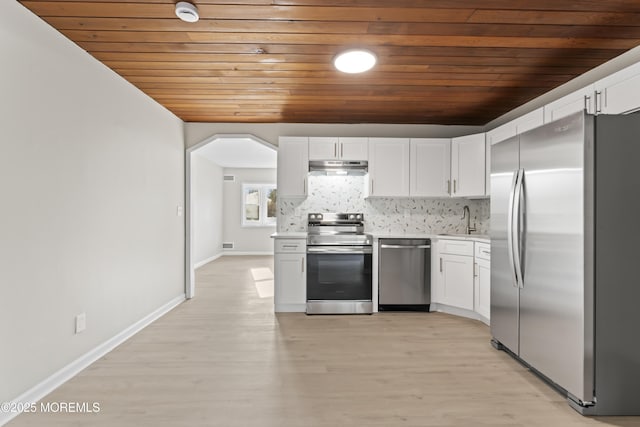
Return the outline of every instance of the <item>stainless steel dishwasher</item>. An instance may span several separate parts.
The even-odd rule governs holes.
[[[430,239],[379,239],[379,262],[378,275],[379,297],[378,305],[379,311],[429,311],[430,299],[430,281],[431,261],[430,250],[431,246]]]

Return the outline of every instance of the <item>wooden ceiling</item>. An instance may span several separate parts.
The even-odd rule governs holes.
[[[403,123],[483,125],[491,120],[635,46],[640,45],[640,0],[224,0],[194,0],[202,20],[191,25],[175,18],[173,0],[38,1],[22,0],[22,4],[112,69],[187,122]],[[378,54],[377,68],[361,75],[346,75],[334,70],[331,61],[335,54],[350,47],[365,47]]]

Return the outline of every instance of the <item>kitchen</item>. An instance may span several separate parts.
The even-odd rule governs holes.
[[[591,95],[599,113],[604,99],[609,107],[630,102],[616,90],[594,91],[589,97],[579,91],[503,126],[491,135],[480,134],[448,139],[279,137],[279,227],[275,237],[275,310],[321,314],[372,314],[386,309],[436,311],[477,319],[491,326],[494,348],[507,351],[567,396],[568,404],[583,415],[633,415],[639,410],[627,378],[640,376],[634,361],[640,347],[623,339],[640,319],[633,305],[638,291],[624,284],[633,276],[633,258],[610,254],[620,244],[610,236],[624,233],[636,240],[633,214],[619,215],[610,197],[622,188],[633,193],[633,165],[627,162],[640,154],[633,142],[640,129],[640,116],[632,113],[638,108],[593,115],[588,112]],[[416,256],[408,254],[383,264],[384,250],[425,249]],[[511,153],[506,167],[504,149],[511,146],[522,147]],[[513,136],[495,136],[509,126],[516,131]],[[637,65],[618,73],[626,77]],[[491,253],[495,249],[499,258],[491,264]],[[355,155],[343,156],[344,146]],[[492,202],[490,219],[487,194]],[[473,225],[470,204],[475,212]],[[420,193],[422,187],[433,192]]]

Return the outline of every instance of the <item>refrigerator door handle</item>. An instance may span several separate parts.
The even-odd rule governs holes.
[[[522,268],[522,250],[521,241],[522,231],[523,203],[522,199],[523,195],[524,177],[524,169],[519,169],[516,176],[516,185],[514,191],[514,199],[512,219],[512,244],[513,252],[514,268],[517,286],[520,288],[524,287]]]
[[[513,286],[518,287],[519,285],[518,278],[515,267],[514,242],[514,231],[513,227],[514,223],[514,214],[515,206],[514,208],[516,188],[518,184],[519,170],[513,172],[513,178],[510,190],[507,217],[507,249],[509,261],[509,266],[513,280]]]

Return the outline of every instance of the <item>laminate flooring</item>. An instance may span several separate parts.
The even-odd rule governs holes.
[[[508,355],[491,347],[489,329],[481,322],[439,313],[383,313],[374,315],[307,316],[300,313],[274,314],[270,292],[273,257],[223,257],[196,270],[197,298],[185,302],[47,396],[45,402],[99,402],[100,413],[43,414],[22,414],[8,424],[12,427],[33,426],[165,427],[202,426],[246,427],[425,426],[640,426],[640,417],[585,418],[570,409],[564,398]]]

